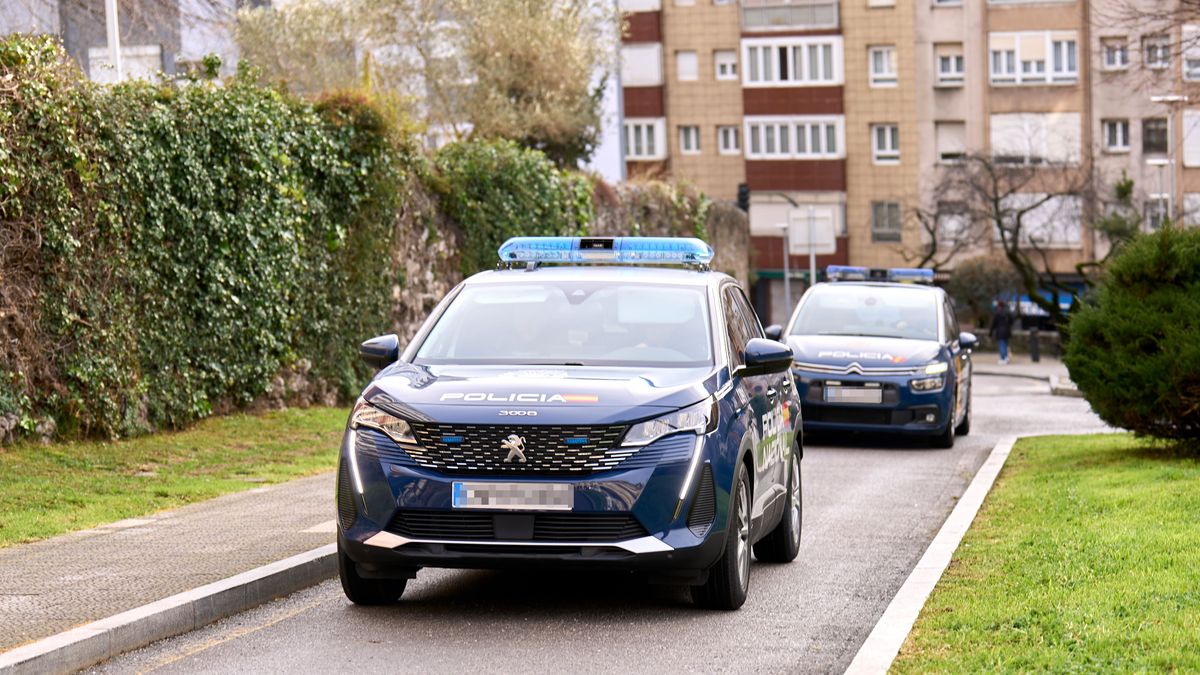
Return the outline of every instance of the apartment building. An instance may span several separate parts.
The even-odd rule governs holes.
[[[1135,202],[1150,229],[1166,219],[1200,221],[1200,104],[1200,82],[1200,26],[1155,26],[1143,19],[1164,6],[1153,0],[1142,13],[1125,0],[703,0],[621,0],[629,22],[623,48],[625,143],[629,175],[665,175],[690,180],[718,199],[734,199],[740,182],[749,186],[757,306],[774,321],[786,316],[782,290],[784,228],[795,209],[833,227],[835,252],[819,256],[818,267],[838,263],[883,267],[910,264],[930,235],[916,214],[932,219],[942,237],[963,227],[958,204],[938,187],[967,154],[990,157],[996,165],[1053,166],[1058,179],[1093,183],[1103,197],[1123,175],[1135,181]],[[1102,256],[1108,245],[1087,226],[1099,205],[1074,195],[1055,197],[1025,219],[1025,237],[1035,237],[1050,268],[1070,278],[1079,263]],[[797,292],[807,276],[807,255],[787,258]],[[959,259],[998,248],[995,238],[982,236]],[[1036,200],[1046,193],[1013,195],[1013,199]]]

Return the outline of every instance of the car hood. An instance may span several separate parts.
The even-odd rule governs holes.
[[[698,402],[715,392],[724,373],[712,368],[640,368],[417,365],[397,362],[380,372],[362,396],[369,401],[415,420],[461,423],[610,424],[649,417]]]
[[[834,367],[847,366],[855,363],[865,368],[883,368],[918,367],[936,358],[940,350],[939,344],[934,341],[907,339],[824,335],[793,335],[788,337],[788,343],[793,349],[796,361],[800,362]]]

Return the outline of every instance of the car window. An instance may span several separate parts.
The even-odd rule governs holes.
[[[750,338],[763,337],[764,333],[761,324],[757,315],[740,287],[731,287],[734,301],[740,316],[745,324],[746,333]]]
[[[582,282],[528,283],[467,286],[449,305],[418,350],[414,361],[419,364],[605,365],[612,366],[697,367],[714,363],[706,289],[692,286]]]
[[[953,304],[948,300],[943,303],[944,309],[944,317],[946,336],[946,341],[951,344],[957,340],[960,330],[953,306]]]
[[[744,350],[749,339],[753,337],[749,325],[744,319],[738,309],[737,298],[734,287],[726,286],[722,292],[722,300],[727,332],[729,336],[732,362],[736,365],[744,365]]]
[[[930,289],[898,285],[882,286],[832,283],[816,286],[804,300],[791,331],[791,335],[840,335],[932,340],[939,339],[938,294]]]

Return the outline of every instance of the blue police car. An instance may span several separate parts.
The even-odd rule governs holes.
[[[771,325],[766,332],[777,340],[784,336],[796,355],[793,370],[803,408],[804,431],[855,431],[928,436],[936,447],[952,448],[956,436],[969,434],[971,415],[971,350],[977,341],[973,333],[961,332],[951,300],[943,290],[933,286],[933,271],[924,269],[873,270],[861,267],[831,266],[826,270],[829,282],[815,285],[803,295],[786,328]]]
[[[735,609],[744,603],[749,585],[751,549],[759,560],[787,563],[797,555],[802,521],[800,407],[790,369],[794,355],[786,345],[767,339],[744,293],[732,278],[708,269],[713,249],[697,239],[645,238],[512,238],[500,248],[500,269],[475,275],[456,287],[438,306],[403,350],[394,334],[364,342],[360,352],[380,370],[352,410],[341,449],[337,490],[339,570],[344,592],[356,604],[395,602],[420,567],[491,568],[545,566],[644,571],[657,579],[691,586],[694,600],[704,607]]]

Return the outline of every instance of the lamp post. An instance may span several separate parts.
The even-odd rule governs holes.
[[[123,81],[123,68],[120,45],[119,22],[117,0],[105,0],[105,15],[107,34],[107,45],[109,53],[110,61],[115,70],[116,82]]]
[[[787,308],[787,313],[784,319],[785,322],[792,312],[790,276],[790,213],[788,221],[781,226],[783,231],[783,253],[785,301]],[[794,208],[799,209],[799,204],[787,194],[782,192],[777,192],[773,193],[783,198]],[[815,259],[812,254],[812,243],[811,220],[810,223],[809,241],[810,247],[810,271],[815,268]],[[810,277],[810,285],[815,281],[815,277]]]
[[[1176,219],[1175,215],[1178,202],[1176,198],[1176,190],[1175,145],[1173,141],[1174,131],[1174,112],[1176,105],[1187,103],[1189,99],[1187,95],[1174,94],[1152,95],[1150,99],[1153,103],[1166,104],[1168,113],[1167,142],[1167,165],[1171,167],[1170,184],[1170,190],[1168,200],[1170,207],[1170,216],[1173,223]],[[1160,193],[1162,188],[1161,181],[1161,168],[1160,171]]]

